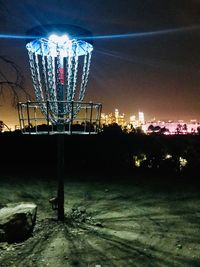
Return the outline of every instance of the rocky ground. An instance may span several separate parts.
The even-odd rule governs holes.
[[[150,266],[154,267],[161,266],[171,267],[194,266],[200,266],[200,205],[199,188],[195,186],[168,185],[123,182],[121,183],[89,181],[85,182],[69,181],[65,183],[65,206],[66,218],[64,223],[57,223],[56,215],[49,204],[49,199],[56,193],[56,183],[52,180],[48,181],[32,177],[25,178],[1,176],[0,185],[0,206],[12,202],[35,202],[38,206],[38,214],[33,236],[24,242],[11,244],[5,243],[0,243],[0,267],[42,267],[46,266],[55,267],[65,266],[98,267],[129,267],[139,266],[143,267]]]

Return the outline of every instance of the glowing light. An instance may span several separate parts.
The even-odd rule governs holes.
[[[140,124],[144,124],[145,122],[144,117],[144,113],[143,112],[139,112],[138,115]]]
[[[181,157],[179,157],[180,166],[180,170],[182,170],[187,164],[188,163],[187,160]]]
[[[130,122],[134,122],[136,120],[136,116],[135,115],[131,115],[130,118]]]
[[[86,40],[107,39],[114,39],[133,38],[141,38],[157,36],[166,34],[181,33],[198,30],[200,29],[200,25],[193,25],[195,26],[182,27],[169,29],[157,30],[158,31],[140,32],[127,33],[115,34],[101,35],[91,36],[74,36],[74,38],[78,40],[82,39]],[[6,34],[0,34],[0,39],[29,39],[46,38],[43,36],[30,36],[26,35]]]
[[[169,159],[172,158],[172,155],[168,154],[165,156],[165,159]]]
[[[27,35],[22,35],[8,34],[0,34],[0,39],[34,39],[43,38],[43,36],[39,36]]]
[[[134,155],[133,158],[133,162],[135,166],[136,167],[140,167],[142,162],[146,160],[147,158],[145,154],[141,154],[139,155]]]
[[[67,34],[65,34],[61,36],[55,34],[51,34],[48,39],[48,43],[49,49],[50,54],[55,57],[58,55],[58,46],[59,48],[59,56],[62,57],[62,58],[66,56],[70,56],[71,57],[73,53],[72,50],[72,40],[70,40]]]
[[[51,34],[53,35],[50,35],[48,39],[49,39],[49,41],[59,44],[63,45],[63,44],[68,42],[69,40],[69,39],[68,35],[64,34],[66,35],[59,36],[55,34]]]
[[[52,35],[50,39],[40,38],[41,39],[36,39],[28,43],[26,46],[28,50],[29,51],[38,55],[44,56],[48,56],[50,52],[51,55],[56,57],[59,53],[59,56],[66,57],[73,57],[87,55],[87,54],[92,52],[93,48],[91,44],[86,42],[82,40],[75,40],[77,39],[70,40],[67,35],[59,36]],[[56,43],[55,41],[51,40],[56,40]],[[59,50],[58,48],[59,45]]]
[[[177,33],[183,33],[189,31],[199,30],[200,29],[200,25],[193,25],[195,26],[182,27],[169,29],[157,30],[158,31],[140,32],[128,33],[122,34],[124,33],[118,34],[103,35],[89,36],[83,36],[79,38],[82,38],[86,40],[90,40],[95,39],[93,40],[100,39],[114,39],[133,38],[140,38],[157,36],[161,35]],[[79,37],[75,37],[78,39]]]

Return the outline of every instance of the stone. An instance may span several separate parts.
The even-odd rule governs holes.
[[[17,242],[21,242],[25,240],[30,237],[33,231],[35,224],[36,221],[37,207],[34,203],[14,203],[10,204],[7,204],[4,208],[0,209],[0,242],[7,242],[12,243]]]

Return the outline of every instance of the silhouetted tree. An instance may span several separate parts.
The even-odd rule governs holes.
[[[169,132],[169,128],[168,130],[166,127],[164,127],[160,129],[160,133],[162,134],[166,134],[165,133]]]
[[[159,134],[163,134],[167,132],[169,132],[169,130],[165,127],[163,127],[163,128],[158,125],[156,126],[150,125],[148,128],[148,132],[151,133],[156,134],[154,133]]]
[[[182,133],[182,125],[181,124],[177,124],[176,133],[178,134]]]
[[[148,132],[154,132],[154,127],[151,123],[151,125],[149,125],[148,130]]]
[[[121,126],[116,123],[112,123],[114,124],[107,125],[103,125],[103,133],[105,134],[109,134],[118,135],[123,133]]]
[[[28,98],[30,98],[30,96],[25,89],[24,84],[24,78],[22,72],[17,64],[11,60],[4,56],[0,55],[0,96],[4,96],[5,91],[9,91],[11,94],[12,105],[15,106],[18,101],[19,103],[19,94],[22,93]]]
[[[7,130],[11,132],[11,129],[2,121],[0,121],[0,134],[6,127]]]
[[[157,125],[157,126],[154,127],[154,131],[155,133],[159,133],[161,129],[161,127]]]
[[[0,121],[0,133],[3,131],[4,125],[3,121]]]
[[[185,124],[182,126],[182,129],[186,134],[188,129],[187,127],[187,124]]]

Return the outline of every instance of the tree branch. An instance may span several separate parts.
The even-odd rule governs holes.
[[[27,99],[31,99],[31,97],[29,93],[26,90],[24,86],[24,77],[21,70],[20,69],[17,64],[6,57],[1,55],[0,56],[0,61],[8,66],[9,69],[10,67],[11,72],[14,73],[14,77],[12,78],[7,75],[6,70],[1,67],[0,68],[0,96],[3,96],[6,91],[10,91],[12,96],[12,99],[11,99],[13,107],[14,105],[15,107],[18,101],[19,103],[19,96],[21,93],[24,94]]]

